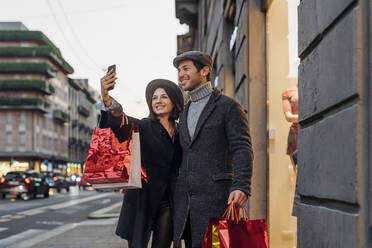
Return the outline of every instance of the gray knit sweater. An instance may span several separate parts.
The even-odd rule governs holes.
[[[191,103],[189,109],[187,117],[187,124],[189,132],[191,138],[193,138],[197,123],[199,119],[200,115],[208,101],[213,91],[211,84],[211,82],[208,82],[193,90],[188,92],[190,96]]]

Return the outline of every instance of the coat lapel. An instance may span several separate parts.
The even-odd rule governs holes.
[[[202,128],[204,124],[211,114],[215,108],[216,106],[216,101],[219,97],[220,96],[220,92],[218,90],[214,90],[211,95],[209,100],[201,113],[195,130],[194,135],[190,144],[191,146],[196,139]]]
[[[187,117],[190,105],[190,100],[186,105],[180,116],[180,133],[183,137],[183,139],[187,144],[188,145],[190,144],[191,140],[189,133],[187,122]]]

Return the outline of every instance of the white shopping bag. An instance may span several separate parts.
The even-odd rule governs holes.
[[[133,131],[132,136],[133,139],[132,144],[131,156],[130,165],[129,178],[128,182],[114,183],[109,183],[92,184],[93,188],[98,189],[104,191],[109,191],[117,189],[135,189],[142,188],[141,171],[141,164],[140,141],[140,137],[139,132],[135,131]]]

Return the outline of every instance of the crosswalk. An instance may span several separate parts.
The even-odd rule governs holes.
[[[30,226],[32,229],[25,229],[28,227],[21,228],[21,226],[17,227],[18,224],[8,223],[3,222],[18,221],[23,218],[25,219],[16,223],[30,223],[28,218],[52,211],[55,211],[59,213],[73,206],[80,209],[77,205],[90,201],[94,202],[98,201],[105,205],[112,201],[106,198],[112,195],[112,193],[104,193],[83,198],[71,200],[65,202],[52,204],[52,205],[43,206],[25,210],[17,211],[17,210],[11,213],[0,215],[0,248],[7,247],[7,248],[14,247],[19,248],[37,247],[37,244],[47,239],[73,229],[77,226],[82,225],[90,225],[94,224],[97,225],[97,223],[90,220],[79,223],[66,223],[64,220],[60,221],[51,220],[47,218],[38,220],[38,217],[30,219],[38,226]],[[100,219],[99,223],[108,225],[109,224],[113,225],[113,223],[106,223]],[[123,204],[121,202],[115,203],[115,207],[119,204]],[[15,229],[20,232],[16,234]],[[42,229],[35,229],[39,227]]]
[[[30,239],[30,238],[45,232],[45,230],[37,229],[29,229],[29,230],[16,234],[0,240],[0,247],[3,248],[8,247],[11,245],[21,241],[24,240]],[[3,231],[5,231],[4,229]]]
[[[49,210],[57,210],[62,209],[87,202],[107,197],[113,194],[114,193],[105,193],[103,194],[95,195],[88,197],[80,199],[71,200],[67,202],[60,203],[52,205],[40,207],[24,211],[22,211],[12,215],[6,215],[0,216],[0,223],[8,222],[15,219],[20,219],[29,216],[40,214],[45,212]]]
[[[79,226],[114,226],[117,222],[117,218],[109,218],[107,219],[86,220],[79,223],[75,223],[65,224],[59,227],[48,230],[34,229],[29,229],[25,231],[13,235],[0,240],[0,248],[27,248],[38,247],[37,244],[54,237],[62,234],[75,228]],[[9,230],[8,228],[4,228],[0,227],[0,232]]]

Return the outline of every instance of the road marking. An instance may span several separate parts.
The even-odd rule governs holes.
[[[0,232],[8,230],[8,228],[4,228],[0,227]]]
[[[118,213],[106,213],[112,210],[121,206],[122,204],[122,202],[120,201],[112,205],[98,210],[94,212],[90,213],[88,218],[91,219],[95,219],[100,218],[98,219],[107,218],[113,218],[118,216]]]
[[[50,231],[45,232],[45,230],[44,229],[44,233],[36,236],[36,237],[21,241],[21,242],[13,244],[14,245],[7,247],[10,248],[28,248],[32,247],[37,244],[56,236],[68,231],[76,227],[78,225],[76,224],[68,224],[54,229]],[[0,239],[0,244],[2,245],[1,241]]]
[[[34,245],[36,245],[42,242],[62,234],[75,228],[78,226],[82,226],[101,225],[103,226],[108,225],[112,225],[117,223],[117,218],[111,218],[113,219],[99,220],[88,220],[78,223],[67,224],[51,230],[50,231],[40,230],[44,233],[37,233],[36,236],[34,235],[26,237],[22,237],[22,241],[20,241],[20,239],[13,241],[12,246],[6,246],[10,243],[8,242],[7,242],[4,247],[1,239],[0,242],[0,247],[15,248],[23,248],[38,247]],[[15,243],[13,242],[19,241],[19,243]]]
[[[112,205],[98,210],[92,213],[93,214],[104,214],[122,205],[122,202],[120,201]]]
[[[106,194],[101,194],[93,196],[78,200],[72,200],[68,202],[54,205],[48,207],[48,209],[56,210],[59,209],[68,207],[79,204],[90,201],[106,197],[115,193],[104,193]]]
[[[15,215],[10,218],[14,219],[19,219],[24,218],[24,215]]]
[[[80,226],[84,226],[99,225],[113,225],[117,223],[118,221],[118,219],[116,218],[109,218],[107,219],[87,220],[79,223],[78,225]]]
[[[101,194],[95,195],[81,199],[73,200],[64,203],[60,203],[53,205],[41,207],[24,211],[19,212],[15,215],[6,215],[0,216],[0,223],[11,221],[13,219],[20,219],[25,217],[26,216],[30,216],[39,214],[43,213],[48,210],[56,210],[64,208],[69,207],[83,203],[94,200],[110,196],[111,195],[116,194],[114,193],[105,193]],[[112,200],[107,199],[110,201]]]
[[[36,215],[42,213],[46,212],[45,211],[45,210],[38,209],[34,209],[34,210],[23,211],[22,214],[24,215],[31,216]],[[20,214],[19,212],[18,214]]]
[[[30,229],[28,230],[15,235],[13,235],[4,239],[1,239],[0,242],[0,247],[9,247],[9,245],[13,244],[22,240],[25,240],[30,238],[43,232],[45,232],[45,230],[35,229]]]
[[[64,222],[54,221],[36,221],[36,224],[49,225],[53,225],[60,226],[64,225]]]
[[[41,207],[33,209],[20,212],[16,213],[19,215],[23,215],[37,210],[51,210],[49,209],[55,210],[76,205],[93,200],[95,200],[101,198],[107,197],[114,194],[115,193],[103,193],[105,194],[101,194],[95,195],[81,199],[76,200],[72,200],[64,203],[60,203],[53,205]]]
[[[111,202],[111,199],[105,199],[100,203],[102,204],[106,204]]]

